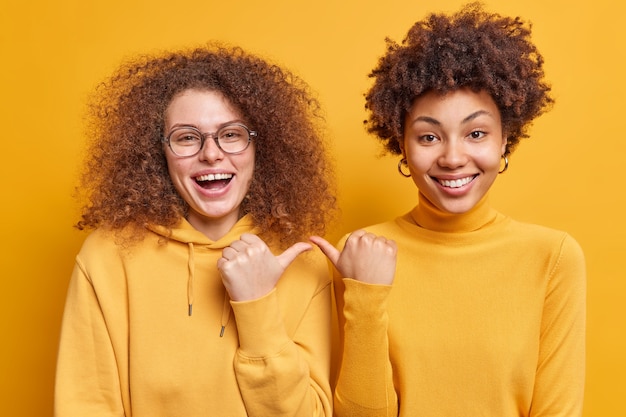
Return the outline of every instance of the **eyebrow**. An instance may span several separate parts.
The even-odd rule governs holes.
[[[169,127],[170,131],[174,129],[174,128],[185,127],[191,127],[196,129],[200,131],[201,130],[199,126],[195,124],[185,123],[176,123]],[[218,125],[217,130],[218,130],[227,125],[234,124],[236,123],[245,125],[245,122],[241,119],[234,119],[229,121],[222,123]]]
[[[491,113],[485,110],[479,110],[473,113],[472,113],[466,117],[462,120],[461,124],[467,123],[473,120],[482,115],[486,115],[491,117],[492,115]],[[411,124],[421,121],[437,126],[441,126],[442,123],[438,120],[432,117],[428,116],[419,116],[413,120]]]

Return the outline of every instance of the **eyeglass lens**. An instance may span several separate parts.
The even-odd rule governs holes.
[[[173,130],[169,136],[169,145],[173,152],[180,156],[191,156],[196,154],[201,150],[204,140],[208,137],[212,137],[217,139],[217,143],[221,150],[227,153],[236,153],[241,152],[247,148],[250,138],[250,134],[245,126],[237,124],[231,124],[223,127],[214,134],[203,134],[194,127],[180,127]]]

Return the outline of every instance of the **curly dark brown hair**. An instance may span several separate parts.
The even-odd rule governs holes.
[[[162,142],[165,110],[174,96],[188,88],[220,92],[240,112],[251,129],[257,131],[254,175],[247,198],[242,202],[242,211],[249,214],[262,233],[278,241],[284,246],[306,237],[312,233],[323,235],[336,210],[333,167],[325,143],[324,119],[320,105],[305,82],[293,73],[239,48],[214,43],[198,48],[140,56],[128,60],[108,79],[99,85],[88,104],[86,131],[90,140],[83,174],[77,190],[79,198],[85,198],[81,219],[76,226],[81,230],[102,227],[120,231],[129,227],[138,230],[151,223],[172,228],[187,212],[188,206],[175,189],[169,176]]]
[[[512,18],[484,11],[481,2],[472,2],[453,15],[434,13],[414,24],[400,45],[388,38],[386,53],[368,76],[375,79],[373,86],[366,94],[366,108],[370,116],[365,122],[368,131],[378,136],[387,151],[393,154],[401,154],[400,142],[403,136],[404,118],[416,98],[429,91],[444,93],[462,88],[488,92],[494,100],[501,114],[502,127],[508,138],[505,155],[509,155],[522,138],[528,138],[527,131],[534,119],[549,109],[555,103],[550,94],[551,88],[544,80],[543,59],[536,47],[530,40],[531,26],[518,17]]]

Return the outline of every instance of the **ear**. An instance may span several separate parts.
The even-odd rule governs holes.
[[[503,134],[501,149],[501,155],[505,155],[506,150],[508,141],[508,138],[506,134]]]

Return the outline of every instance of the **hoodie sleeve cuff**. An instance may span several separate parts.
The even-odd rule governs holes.
[[[241,353],[249,357],[255,357],[259,358],[273,356],[280,352],[283,348],[290,340],[285,329],[282,316],[280,312],[276,288],[269,293],[256,300],[240,302],[230,301],[235,316],[239,338]]]

